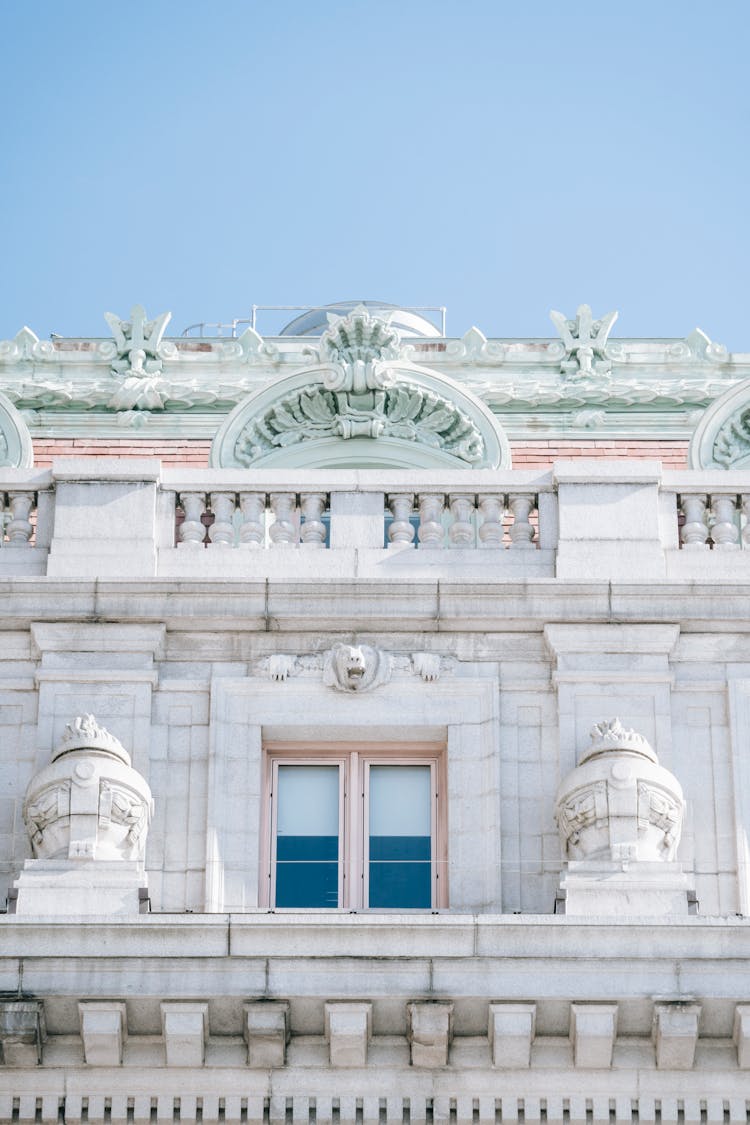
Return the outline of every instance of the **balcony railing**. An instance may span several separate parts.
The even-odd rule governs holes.
[[[196,491],[194,485],[176,493],[176,544],[182,548],[331,548],[331,496],[342,495],[336,491],[249,491],[245,488]],[[477,492],[397,491],[384,493],[382,547],[416,547],[421,550],[464,549],[538,549],[538,497],[533,491],[504,492],[494,488]]]
[[[556,578],[564,580],[618,581],[750,577],[750,472],[662,472],[657,462],[558,462],[550,471],[264,471],[163,469],[158,461],[59,458],[51,470],[4,470],[0,477],[0,574],[127,578],[196,576],[312,578],[422,574],[460,578]]]

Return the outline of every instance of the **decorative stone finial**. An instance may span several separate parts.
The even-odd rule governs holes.
[[[124,379],[123,383],[112,396],[108,404],[114,410],[145,410],[160,409],[164,406],[166,386],[161,377],[163,356],[174,353],[174,345],[161,343],[172,312],[166,312],[149,321],[142,305],[136,305],[131,311],[131,319],[126,321],[109,312],[103,314],[113,333],[116,357],[112,363],[112,373]]]
[[[77,750],[95,750],[112,755],[124,762],[128,766],[132,765],[129,755],[117,738],[98,723],[92,713],[77,717],[66,726],[63,737],[52,755],[53,762],[65,754]]]
[[[350,411],[372,415],[382,415],[385,402],[383,390],[394,382],[394,375],[388,364],[399,357],[400,335],[388,326],[388,320],[371,316],[363,305],[344,317],[336,318],[329,316],[330,326],[321,338],[318,353],[322,364],[321,371],[323,386],[329,391],[336,392],[340,403],[345,402]],[[377,433],[363,432],[359,436],[378,437],[383,431],[383,420],[379,416]],[[357,396],[354,401],[349,401],[349,395]],[[343,432],[340,436],[354,436]]]
[[[118,740],[97,722],[92,714],[76,717],[67,727],[49,765],[32,778],[27,790],[23,807],[23,816],[35,857],[43,859],[140,860],[144,855],[146,835],[152,812],[151,792],[143,777],[131,767],[129,756]]]
[[[161,366],[159,352],[163,336],[172,314],[167,311],[149,321],[144,306],[136,305],[131,311],[131,320],[123,320],[115,314],[106,312],[104,316],[111,329],[114,338],[117,356],[112,365],[115,370],[123,371],[132,365],[133,353],[142,353],[143,358],[150,357],[148,371],[160,370]]]
[[[582,757],[578,765],[562,782],[559,789],[555,816],[559,827],[564,857],[571,859],[602,858],[612,860],[671,860],[679,842],[684,805],[681,786],[673,774],[658,765],[657,756],[645,738],[634,730],[625,728],[617,717],[594,725],[591,732],[592,745]]]
[[[592,744],[580,759],[579,765],[589,760],[599,754],[620,750],[632,753],[636,753],[648,758],[652,762],[657,763],[657,758],[653,749],[645,738],[633,729],[625,728],[619,718],[615,718],[596,723],[592,728],[590,734]]]
[[[659,765],[655,752],[643,736],[613,718],[593,725],[590,745],[577,766],[564,778],[558,790],[555,813],[566,868],[561,886],[566,895],[566,914],[644,914],[687,913],[687,879],[678,863],[673,862],[680,837],[685,804],[680,784],[674,775]]]
[[[320,339],[319,352],[321,360],[344,365],[352,365],[360,362],[367,364],[377,360],[398,359],[400,347],[400,336],[397,330],[390,325],[390,317],[376,317],[371,315],[365,305],[359,305],[344,317],[328,316],[329,326]]]
[[[618,316],[618,311],[611,311],[598,320],[594,320],[590,306],[583,304],[578,307],[575,320],[570,320],[563,314],[554,310],[550,310],[550,318],[559,332],[567,354],[561,365],[561,371],[571,379],[579,379],[596,375],[608,375],[611,370],[611,362],[605,351],[609,334]]]

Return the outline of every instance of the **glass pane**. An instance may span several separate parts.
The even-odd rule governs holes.
[[[339,767],[335,765],[279,765],[277,785],[276,872],[276,907],[338,907],[339,859]]]
[[[369,773],[369,906],[385,908],[431,908],[431,771],[429,765],[371,765]]]

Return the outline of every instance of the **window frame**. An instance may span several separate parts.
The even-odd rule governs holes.
[[[262,794],[259,905],[271,911],[291,911],[306,910],[391,913],[404,913],[402,908],[371,907],[367,906],[368,890],[369,839],[367,833],[369,817],[369,774],[371,765],[429,765],[431,792],[431,907],[408,909],[421,913],[446,909],[448,905],[446,747],[444,743],[339,741],[289,742],[273,740],[263,744],[262,757],[263,783]],[[278,768],[280,764],[297,765],[329,764],[339,766],[339,871],[338,907],[276,907],[275,902],[276,874],[276,843]]]

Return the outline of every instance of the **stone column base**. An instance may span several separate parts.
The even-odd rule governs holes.
[[[26,859],[22,872],[14,883],[10,898],[15,902],[15,913],[27,915],[75,916],[86,915],[111,916],[136,915],[141,912],[141,904],[146,901],[146,877],[141,864],[135,861],[117,861]]]
[[[655,861],[632,861],[626,862],[582,860],[568,862],[565,866],[560,883],[561,897],[564,901],[562,912],[567,915],[586,916],[652,917],[669,915],[688,916],[695,901],[693,889],[680,863]]]

